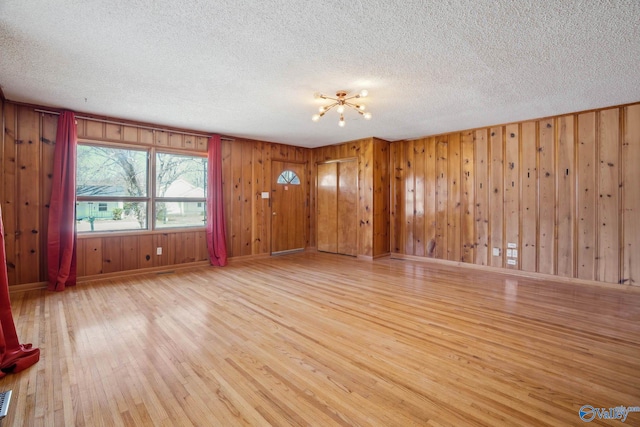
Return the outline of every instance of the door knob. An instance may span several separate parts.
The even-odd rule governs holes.
[[[272,214],[274,217],[276,214],[275,210]]]

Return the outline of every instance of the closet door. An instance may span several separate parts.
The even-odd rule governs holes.
[[[317,226],[318,232],[317,245],[319,251],[357,256],[357,160],[344,161],[318,164],[317,169],[318,186],[317,195]]]
[[[338,212],[337,203],[337,193],[338,163],[322,163],[317,165],[317,228],[318,232],[317,241],[317,245],[318,251],[337,253],[338,249],[337,240],[337,216]]]
[[[337,207],[337,253],[354,256],[357,255],[357,160],[351,160],[338,163],[338,184]]]

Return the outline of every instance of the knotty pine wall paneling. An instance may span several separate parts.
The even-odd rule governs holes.
[[[574,130],[574,115],[558,117],[557,122],[557,182],[556,186],[557,190],[557,242],[556,246],[557,254],[557,275],[565,277],[575,277],[575,225],[576,197],[575,192],[576,188],[575,181],[575,154],[576,148]]]
[[[623,246],[622,274],[621,283],[632,285],[640,285],[640,263],[637,255],[640,251],[640,131],[640,104],[624,107],[624,136],[622,150],[622,175],[623,207],[622,212],[623,228],[622,232],[623,240]]]
[[[448,147],[448,164],[447,183],[448,189],[447,208],[448,212],[447,229],[447,243],[446,250],[448,260],[460,260],[461,256],[461,191],[460,187],[461,175],[461,157],[460,134],[456,133],[449,136]]]
[[[252,205],[252,254],[265,254],[270,252],[271,220],[270,199],[263,199],[261,195],[263,191],[270,192],[271,166],[271,151],[266,149],[271,144],[263,142],[255,142],[253,145],[253,159],[254,171],[251,184],[255,187],[251,194],[253,200]]]
[[[416,206],[415,187],[416,181],[415,176],[416,154],[414,148],[414,141],[408,141],[405,145],[404,168],[406,175],[405,188],[406,200],[404,204],[405,208],[404,224],[406,236],[404,249],[406,253],[414,254],[416,245],[421,241],[420,237],[416,231]]]
[[[488,136],[487,129],[482,129],[474,131],[474,158],[475,182],[475,259],[466,262],[474,262],[479,265],[489,265],[491,251],[489,247],[489,219],[490,215],[489,206],[489,195],[491,190],[489,180],[489,163]]]
[[[42,206],[40,212],[40,231],[39,235],[40,239],[39,246],[43,252],[41,257],[41,269],[39,278],[48,278],[47,268],[46,249],[47,245],[49,200],[51,194],[54,163],[51,160],[54,156],[58,116],[51,114],[41,114],[41,155],[40,159],[41,169],[39,184],[41,193],[41,200]]]
[[[389,233],[390,221],[390,174],[389,170],[390,164],[390,146],[389,142],[377,138],[373,138],[373,165],[372,169],[373,175],[373,205],[372,209],[373,225],[373,240],[372,257],[378,257],[390,254],[390,237]]]
[[[41,246],[41,236],[45,203],[41,185],[33,185],[41,182],[42,167],[41,154],[41,116],[32,109],[24,107],[5,101],[4,106],[3,189],[3,220],[5,228],[5,245],[9,284],[38,282],[44,270],[43,259],[44,252]]]
[[[232,141],[222,140],[222,166],[225,208],[225,216],[228,257],[263,255],[271,253],[271,208],[270,199],[261,199],[262,192],[270,193],[273,185],[271,181],[271,161],[291,161],[306,164],[306,176],[299,178],[306,181],[306,188],[311,188],[310,160],[310,149],[273,143],[242,139],[236,139]],[[309,193],[307,193],[305,213],[298,220],[310,224],[310,212]],[[305,242],[309,246],[309,226],[306,226]]]
[[[577,162],[577,184],[579,191],[577,191],[577,251],[577,278],[596,281],[597,259],[597,236],[598,232],[597,219],[598,198],[597,175],[599,168],[597,161],[597,139],[596,126],[597,112],[589,112],[578,115]]]
[[[504,248],[505,267],[509,269],[519,269],[520,250],[521,249],[519,228],[520,224],[520,206],[519,199],[520,187],[519,176],[520,162],[519,158],[520,150],[520,133],[518,124],[510,124],[505,127],[505,140],[504,151],[505,155],[504,174],[504,229],[505,233],[503,246]]]
[[[537,122],[526,122],[521,124],[520,175],[520,209],[521,215],[520,219],[522,228],[519,252],[520,268],[525,271],[535,272],[537,264],[537,226],[538,222],[537,211],[537,185],[538,181],[537,152]]]
[[[599,136],[600,142],[598,155],[599,159],[598,226],[599,233],[598,240],[598,262],[597,279],[606,282],[617,282],[619,278],[620,259],[619,255],[620,243],[619,233],[620,219],[619,205],[620,169],[620,115],[619,108],[600,111]]]
[[[140,126],[133,123],[130,125],[122,123],[111,123],[107,121],[86,119],[77,118],[78,138],[91,140],[111,142],[128,143],[144,145],[152,145],[183,150],[190,152],[206,152],[208,138],[204,136],[189,135],[169,130]],[[57,116],[52,116],[54,117],[57,125]]]
[[[140,240],[138,236],[121,236],[122,262],[122,270],[126,271],[133,270],[138,268],[138,261],[139,246],[138,241]]]
[[[123,255],[122,236],[110,236],[110,237],[102,239],[102,273],[111,273],[123,271]],[[163,250],[169,250],[166,246]]]
[[[316,168],[317,163],[350,158],[356,158],[358,162],[358,245],[357,256],[369,259],[388,254],[389,250],[389,231],[390,176],[388,172],[389,158],[389,142],[375,138],[367,138],[336,145],[314,148],[311,153],[312,157],[311,166],[312,171],[311,176],[317,176]],[[314,245],[317,232],[316,215],[312,215],[310,228]],[[317,194],[313,190],[311,197],[312,212],[316,213],[317,205]],[[384,164],[388,166],[383,166],[379,169],[374,166]]]
[[[428,257],[612,283],[636,285],[640,282],[640,194],[637,188],[640,174],[636,164],[640,161],[640,103],[498,126],[391,143],[391,165],[393,172],[391,195],[392,252],[397,254]],[[508,243],[516,243],[517,257],[507,257]],[[429,255],[429,230],[434,230],[435,250]],[[492,254],[493,246],[501,250],[499,257]],[[515,259],[516,265],[509,265],[506,259]],[[430,164],[431,152],[435,158]]]
[[[18,161],[18,184],[21,190],[17,198],[17,210],[19,234],[18,241],[18,257],[16,261],[23,267],[19,269],[18,280],[23,283],[38,282],[41,264],[39,235],[40,231],[41,202],[40,187],[33,183],[39,181],[41,164],[40,157],[40,115],[31,109],[20,109],[18,123],[17,157]]]
[[[17,224],[16,199],[18,187],[16,159],[17,155],[17,147],[16,143],[17,131],[17,113],[18,107],[14,104],[6,102],[3,109],[4,116],[3,149],[3,185],[2,212],[5,237],[5,244],[7,271],[9,284],[17,283],[17,267],[16,262],[17,252],[16,247],[17,233]]]
[[[503,127],[497,127],[489,129],[489,149],[491,161],[489,171],[490,175],[489,177],[491,188],[490,198],[489,235],[489,243],[490,265],[494,267],[503,267],[506,248],[503,238],[504,224],[504,213],[503,209],[504,197],[504,164],[503,160],[504,152],[504,135]],[[497,255],[493,255],[493,248],[498,248],[501,252]]]
[[[412,144],[407,144],[413,151],[413,158],[411,166],[414,170],[412,182],[413,194],[412,200],[413,220],[413,229],[415,245],[412,253],[417,256],[426,256],[426,237],[425,222],[426,218],[425,213],[426,205],[425,201],[426,193],[425,184],[426,180],[424,180],[426,163],[425,160],[425,143],[424,139],[414,140]]]
[[[448,202],[449,198],[448,189],[448,164],[449,166],[448,158],[449,154],[448,145],[448,135],[443,135],[436,138],[435,142],[436,148],[436,210],[435,257],[441,259],[448,259]],[[409,212],[405,221],[410,221],[411,212]],[[410,175],[405,179],[410,180]]]
[[[391,253],[405,253],[403,249],[400,249],[403,245],[405,235],[402,221],[404,214],[403,203],[405,199],[404,180],[404,154],[404,144],[398,143],[392,143],[390,147],[390,160],[391,178],[390,183],[391,193],[390,216],[390,249]]]
[[[34,111],[34,107],[2,100],[2,121],[3,125],[1,158],[2,178],[0,185],[9,281],[11,285],[46,281],[46,240],[51,183],[58,115]],[[308,162],[310,149],[251,140],[225,141],[223,143],[224,163],[224,194],[227,202],[226,218],[229,231],[236,234],[228,239],[230,256],[268,254],[270,250],[270,199],[261,199],[261,192],[270,190],[271,158]],[[129,235],[125,233],[80,235],[78,239],[78,277],[94,276],[111,272],[170,266],[208,260],[205,230],[184,229]],[[190,153],[204,153],[207,149],[207,137],[188,135],[168,129],[154,128],[123,120],[105,121],[101,119],[77,119],[79,140],[127,143],[139,146],[156,145]],[[163,255],[156,255],[156,247],[163,247]],[[309,182],[310,172],[307,166],[307,177],[301,177]],[[309,221],[307,211],[303,220]]]
[[[556,257],[555,246],[556,196],[556,183],[555,176],[556,172],[555,155],[555,119],[546,119],[539,122],[539,133],[540,131],[538,150],[539,158],[540,178],[538,184],[538,219],[539,223],[538,230],[538,272],[549,274],[555,274]]]
[[[436,245],[437,192],[436,177],[436,162],[437,160],[436,141],[434,137],[424,139],[425,145],[425,178],[422,179],[425,181],[424,187],[426,192],[424,199],[426,206],[424,210],[425,214],[425,234],[424,239],[426,243],[425,253],[427,257],[434,257]]]
[[[461,233],[462,239],[461,243],[462,249],[460,260],[464,262],[473,263],[475,259],[475,225],[474,221],[475,215],[475,181],[474,158],[474,132],[470,131],[462,133],[461,148],[461,163],[462,171],[460,189],[461,187]]]
[[[358,221],[358,255],[374,258],[374,213],[376,202],[374,199],[375,194],[374,189],[374,142],[372,137],[367,142],[361,145],[359,153],[360,157],[358,164],[358,207],[357,211],[359,216]]]
[[[46,243],[53,160],[58,119],[58,115],[35,111],[35,107],[2,100],[2,181],[0,186],[9,281],[10,285],[44,282],[46,278]],[[91,276],[112,272],[130,271],[142,268],[159,267],[208,260],[204,230],[184,230],[149,234],[128,235],[124,233],[92,235],[80,235],[78,239],[78,277]],[[143,145],[159,144],[186,152],[207,152],[207,138],[203,136],[193,136],[167,130],[142,127],[135,123],[111,123],[89,119],[77,119],[79,140],[116,142]],[[163,254],[158,256],[155,249],[159,246],[163,247]],[[175,242],[175,249],[169,246]]]

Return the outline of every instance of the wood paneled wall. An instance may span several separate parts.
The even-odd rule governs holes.
[[[58,115],[36,112],[33,107],[4,101],[3,105],[2,166],[2,209],[9,281],[10,285],[42,282],[46,280],[46,242],[53,159]],[[175,232],[170,231],[139,235],[126,235],[122,233],[80,236],[78,240],[78,273],[80,277],[113,272],[133,270],[150,267],[159,267],[208,260],[204,229]],[[192,152],[206,152],[207,138],[187,135],[180,133],[98,121],[77,119],[79,139],[165,146]],[[163,254],[158,256],[155,249],[163,246]]]
[[[2,109],[3,126],[1,158],[2,175],[1,190],[9,280],[12,285],[46,281],[46,238],[53,159],[58,116],[34,111],[34,107],[3,100]],[[287,160],[309,164],[310,149],[258,141],[243,140],[223,141],[223,173],[228,253],[230,257],[270,254],[271,214],[269,199],[260,198],[263,191],[271,191],[271,160]],[[124,233],[81,235],[78,240],[78,273],[80,277],[122,271],[130,271],[145,268],[170,266],[208,260],[204,229],[187,229],[183,231],[162,231],[133,235]],[[167,147],[187,152],[207,152],[207,137],[188,135],[168,129],[154,129],[123,120],[124,124],[110,123],[88,119],[78,119],[78,135],[81,140],[116,142]],[[163,255],[156,255],[156,247],[163,247]],[[307,182],[311,175],[311,168],[307,166]],[[305,216],[310,215],[308,206]]]
[[[391,148],[391,166],[394,176],[391,185],[392,211],[391,237],[392,253],[427,257],[598,281],[640,285],[640,105],[624,106],[392,143]],[[493,255],[491,248],[499,248],[499,255]]]
[[[389,254],[389,142],[375,138],[366,138],[341,144],[316,148],[312,152],[312,162],[313,167],[312,176],[315,190],[316,184],[316,163],[349,158],[356,158],[358,162],[358,204],[357,208],[358,224],[358,256],[373,258]],[[315,215],[312,215],[310,246],[316,246],[317,228]],[[312,193],[311,212],[316,213],[317,194],[314,190]]]
[[[310,149],[260,141],[237,139],[233,141],[223,141],[222,148],[223,180],[224,190],[227,245],[229,257],[269,254],[271,250],[271,221],[272,215],[270,199],[261,199],[261,192],[270,192],[275,183],[271,182],[272,173],[271,161],[288,161],[306,164],[306,176],[300,178],[307,180],[306,189],[311,188],[310,181],[311,174],[310,159]],[[310,218],[309,195],[308,193],[305,214],[309,225]],[[309,246],[309,231],[307,226],[305,233],[305,243]]]
[[[52,142],[55,138],[56,122],[37,113],[31,108],[21,107],[6,101],[3,107],[4,128],[2,150],[2,211],[5,236],[5,246],[9,284],[38,282],[43,280],[46,267],[44,253],[47,219],[47,206],[51,187],[50,182],[53,154]],[[48,162],[42,160],[50,155]],[[51,162],[49,167],[44,165]]]
[[[148,127],[99,121],[83,119],[77,119],[77,126],[78,138],[81,140],[101,141],[127,143],[146,145],[152,145],[191,152],[207,152],[207,136],[196,136],[178,132],[173,132],[169,129],[165,130]]]
[[[271,192],[271,160],[305,162],[309,189],[307,246],[317,246],[315,162],[351,158],[358,158],[358,255],[368,258],[394,253],[451,260],[576,278],[637,285],[640,281],[640,172],[636,165],[640,159],[640,104],[625,106],[392,143],[373,138],[313,149],[249,140],[223,141],[223,173],[229,257],[270,254],[271,248],[271,199],[261,199],[261,192]],[[2,207],[10,284],[44,282],[46,269],[45,248],[57,115],[36,112],[33,107],[2,100]],[[84,236],[79,239],[79,273],[86,276],[207,260],[204,229],[131,235],[124,234]],[[206,152],[206,137],[188,136],[170,129],[152,129],[132,123],[120,124],[78,119],[78,133],[82,139],[162,146],[194,152]],[[515,244],[518,257],[507,257],[508,242]],[[157,246],[165,248],[162,256],[154,254]],[[491,248],[500,248],[500,254],[493,257]]]

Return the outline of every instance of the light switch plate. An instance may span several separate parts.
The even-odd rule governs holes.
[[[264,199],[269,199],[270,197],[270,193],[268,192],[262,192],[261,194],[261,198]]]
[[[508,243],[507,246],[509,248],[517,248],[517,243]]]
[[[492,255],[495,256],[500,256],[501,252],[500,248],[494,247],[492,251]]]

